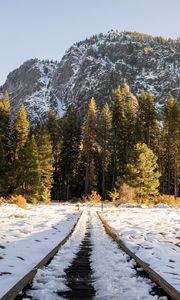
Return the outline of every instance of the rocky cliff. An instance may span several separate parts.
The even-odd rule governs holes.
[[[47,115],[48,111],[52,109],[62,113],[62,109],[73,103],[83,112],[86,107],[90,97],[94,96],[99,107],[108,100],[112,89],[122,83],[126,78],[134,93],[138,94],[142,88],[152,91],[156,98],[156,103],[157,111],[161,113],[166,99],[170,93],[180,99],[180,40],[167,40],[160,37],[153,37],[145,34],[126,32],[111,31],[106,34],[101,34],[77,43],[72,46],[65,54],[59,63],[51,61],[41,61],[37,59],[33,59],[26,62],[18,69],[9,74],[3,89],[8,89],[11,99],[14,113],[16,112],[20,103],[25,103],[32,123],[43,120]]]

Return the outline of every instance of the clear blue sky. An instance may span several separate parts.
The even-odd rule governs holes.
[[[4,83],[6,77],[9,72],[16,68],[26,60],[32,58],[46,58],[59,60],[67,49],[75,42],[81,40],[94,34],[102,32],[104,33],[112,29],[137,31],[159,36],[175,38],[180,37],[180,0],[0,0],[0,37],[1,41],[0,50],[0,84]]]

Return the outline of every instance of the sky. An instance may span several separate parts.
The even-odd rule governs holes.
[[[112,29],[124,30],[141,32],[157,36],[162,36],[166,38],[175,38],[180,37],[180,0],[0,0],[0,37],[1,41],[0,50],[0,85],[4,83],[9,72],[20,66],[26,60],[33,58],[60,60],[64,53],[73,43],[102,32],[105,33]]]

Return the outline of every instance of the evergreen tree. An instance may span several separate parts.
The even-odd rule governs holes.
[[[81,130],[80,121],[78,115],[77,110],[74,106],[70,106],[68,109],[66,114],[63,120],[62,127],[62,141],[60,159],[60,167],[61,185],[62,189],[66,191],[65,196],[66,200],[73,196],[74,191],[77,186],[78,179],[77,175],[80,155],[80,150]]]
[[[0,196],[5,194],[7,190],[7,167],[5,157],[5,155],[2,142],[1,143],[1,138],[0,140]]]
[[[112,124],[112,136],[113,142],[112,163],[113,170],[112,171],[113,175],[112,186],[114,188],[117,177],[122,176],[123,176],[125,172],[126,160],[126,146],[127,134],[126,127],[127,121],[125,111],[126,113],[125,107],[126,109],[125,99],[121,91],[120,87],[113,91],[112,96],[113,105]]]
[[[109,169],[111,161],[111,137],[112,121],[112,117],[108,104],[106,103],[103,108],[102,112],[100,116],[99,126],[98,135],[98,142],[100,146],[101,166],[102,180],[101,185],[102,193],[102,197],[104,200],[105,193],[105,189],[107,181],[107,173]]]
[[[163,131],[164,141],[164,153],[163,160],[164,166],[163,170],[164,192],[168,194],[173,194],[177,196],[179,193],[179,187],[180,165],[180,105],[177,100],[170,96],[167,100],[164,115],[164,127]]]
[[[0,101],[0,138],[3,145],[4,150],[7,150],[8,142],[9,138],[10,126],[10,103],[9,96],[7,91],[5,91],[3,95],[3,97]]]
[[[3,97],[0,102],[0,109],[1,109],[6,112],[9,113],[10,111],[10,104],[9,95],[6,89],[3,94]]]
[[[144,198],[150,198],[155,196],[158,194],[159,180],[160,174],[157,170],[158,166],[157,165],[157,158],[150,148],[148,148],[146,144],[138,143],[135,147],[134,157],[132,160],[132,162],[127,165],[128,173],[128,184],[133,187],[134,187],[140,201]]]
[[[138,99],[133,94],[126,81],[123,86],[112,91],[112,117],[108,104],[105,104],[97,122],[97,110],[94,98],[90,100],[88,111],[81,131],[81,127],[77,111],[73,106],[69,107],[66,114],[62,119],[58,119],[56,113],[50,112],[48,121],[42,128],[37,126],[33,131],[36,136],[36,142],[33,136],[29,137],[29,125],[25,106],[21,106],[14,122],[10,127],[10,103],[7,91],[4,92],[3,97],[0,101],[0,195],[15,191],[27,194],[31,197],[40,195],[42,201],[48,203],[52,195],[58,200],[60,196],[65,199],[90,193],[93,189],[97,189],[101,192],[104,200],[106,190],[111,189],[127,180],[128,184],[134,187],[140,199],[146,197],[150,198],[156,195],[158,191],[160,173],[162,173],[160,180],[160,192],[178,196],[180,192],[180,103],[171,96],[167,99],[164,115],[163,127],[156,118],[154,95],[149,92],[142,91]]]
[[[53,166],[54,170],[53,175],[53,184],[52,188],[51,193],[53,199],[60,199],[61,194],[60,187],[61,182],[60,173],[60,158],[62,139],[62,119],[58,119],[57,115],[58,114],[54,112],[50,112],[47,124],[47,127],[51,138],[53,155],[54,158],[54,162]]]
[[[41,176],[41,189],[40,187],[41,200],[42,200],[47,203],[50,201],[50,192],[52,187],[53,181],[53,169],[54,171],[53,162],[54,164],[53,152],[52,148],[51,139],[47,129],[44,126],[40,131],[36,138],[37,143],[38,147],[39,157],[40,168]]]
[[[155,105],[154,96],[151,92],[147,92],[147,94],[143,89],[138,100],[139,104],[138,116],[137,125],[138,125],[139,141],[142,142],[146,143],[152,150],[155,150],[155,146],[154,146],[156,138],[157,122],[156,118]]]
[[[61,130],[62,124],[61,126],[62,121],[57,118],[57,113],[53,111],[52,110],[49,114],[49,117],[47,122],[47,126],[50,136],[52,144],[53,153],[54,157],[54,161],[57,162],[59,159],[61,145],[62,129]]]
[[[96,177],[94,165],[95,161],[95,155],[97,143],[96,142],[97,119],[97,110],[96,103],[94,99],[95,98],[91,98],[87,115],[83,126],[82,135],[82,145],[83,149],[82,152],[83,158],[85,165],[85,183],[84,194],[89,194],[95,185]]]
[[[10,105],[9,96],[7,91],[3,92],[3,97],[0,101],[0,194],[3,194],[7,192],[8,188],[8,154],[9,148],[8,150],[10,127]]]
[[[14,122],[11,128],[11,132],[10,132],[8,145],[6,144],[7,148],[7,152],[8,158],[7,157],[8,165],[8,179],[9,193],[13,193],[12,192],[19,187],[17,180],[18,173],[17,175],[17,173],[18,161],[20,157],[20,156],[28,137],[29,125],[29,124],[25,107],[22,105],[19,110],[17,117]]]
[[[36,196],[37,198],[39,189],[41,176],[39,158],[38,149],[34,136],[33,136],[29,138],[28,138],[25,144],[23,149],[20,154],[19,160],[16,163],[16,179],[19,191],[21,189],[23,193],[27,193],[32,197]]]
[[[13,158],[11,159],[15,160],[19,159],[20,152],[21,152],[26,142],[28,137],[29,125],[26,109],[25,109],[24,105],[22,105],[19,110],[17,117],[13,125],[12,134],[12,140]]]
[[[125,140],[126,146],[126,151],[125,149],[126,155],[126,164],[129,160],[131,155],[132,150],[137,142],[137,121],[138,107],[138,103],[137,99],[130,91],[129,85],[128,87],[126,82],[126,88],[124,92],[124,88],[123,86],[123,91],[126,101],[126,142]],[[128,90],[128,91],[126,94],[125,91]]]

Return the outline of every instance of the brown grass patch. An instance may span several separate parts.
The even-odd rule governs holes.
[[[180,197],[176,197],[172,195],[160,195],[155,199],[154,204],[156,204],[161,203],[171,205],[175,205],[180,206]]]
[[[5,201],[6,200],[2,197],[0,197],[0,204],[4,203]]]
[[[15,196],[11,196],[11,201],[12,203],[17,205],[19,207],[25,209],[27,206],[27,202],[25,198],[21,195],[13,195]]]

